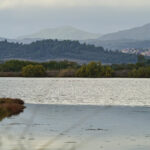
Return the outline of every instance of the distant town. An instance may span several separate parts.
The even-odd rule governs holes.
[[[130,48],[125,48],[127,49],[122,49],[121,52],[123,53],[130,54],[134,54],[146,56],[150,56],[150,48],[146,49],[142,49]]]

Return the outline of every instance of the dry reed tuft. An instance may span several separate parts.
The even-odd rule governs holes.
[[[0,98],[0,121],[5,118],[7,117],[11,117],[13,115],[17,115],[22,112],[23,112],[24,108],[25,108],[24,103],[22,100],[18,99],[4,98]]]

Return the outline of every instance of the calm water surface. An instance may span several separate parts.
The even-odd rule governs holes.
[[[25,111],[18,116],[11,117],[0,122],[0,150],[76,150],[150,150],[150,79],[95,79],[47,78],[0,78],[0,97],[5,97],[20,98],[27,102]]]
[[[43,105],[27,104],[27,107],[24,112],[18,116],[3,120],[0,124],[0,149],[5,150],[150,150],[150,108],[146,107],[110,106],[69,105]]]
[[[79,79],[73,78],[75,79],[67,78],[63,79],[63,78],[10,78],[0,78],[0,97],[5,97],[22,98],[27,103],[50,104],[81,104],[104,105],[137,105],[141,106],[146,105],[150,105],[150,79],[83,79],[77,78]]]

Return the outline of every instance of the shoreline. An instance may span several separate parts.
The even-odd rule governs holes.
[[[37,79],[44,78],[42,79],[46,78],[53,79],[51,78],[62,79],[60,78],[65,79],[70,79],[68,78],[73,79],[150,79],[150,77],[127,77],[129,76],[123,77],[118,76],[120,77],[73,77],[65,76],[67,77],[61,76],[63,77],[59,76],[52,76],[38,77],[30,77],[16,76],[1,76],[0,74],[0,78],[23,78],[28,79],[32,78]]]
[[[106,108],[110,107],[119,108],[117,107],[122,107],[135,108],[135,107],[139,108],[143,107],[141,108],[150,108],[150,105],[104,105],[96,104],[98,105],[94,104],[59,104],[55,103],[57,104],[43,103],[44,104],[40,103],[25,103],[25,106],[30,105],[32,105],[41,106],[39,105],[44,106],[55,106],[62,107],[60,106],[64,107],[62,106],[66,107],[64,106],[68,107],[66,106],[77,107],[75,106],[84,107],[91,107],[89,106],[94,107],[106,107]]]

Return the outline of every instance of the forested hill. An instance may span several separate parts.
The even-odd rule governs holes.
[[[102,47],[96,47],[92,45],[81,44],[77,41],[71,41],[65,40],[67,41],[49,40],[42,40],[44,41],[40,41],[34,42],[30,44],[26,44],[12,43],[5,41],[1,41],[0,44],[0,60],[15,59],[21,59],[37,61],[59,60],[64,60],[64,59],[77,61],[78,62],[101,61],[103,63],[132,63],[136,62],[138,56],[134,55],[125,54],[118,52],[105,51]]]

